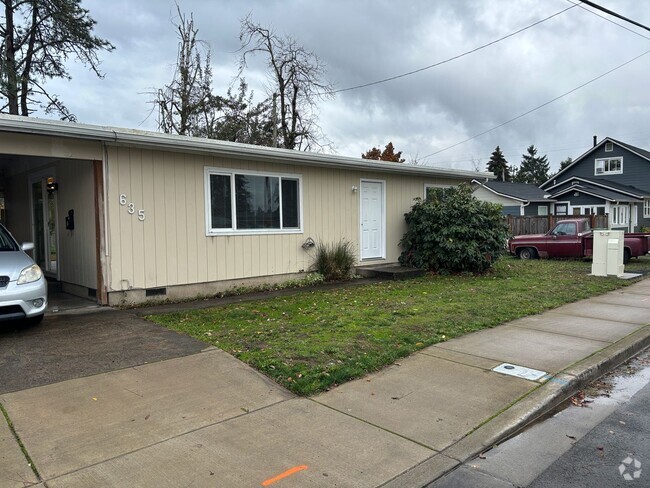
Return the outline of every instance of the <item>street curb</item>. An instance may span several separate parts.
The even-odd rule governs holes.
[[[382,485],[383,488],[396,488],[405,486],[424,487],[460,465],[513,436],[530,424],[551,411],[589,383],[631,358],[641,351],[650,346],[650,323],[616,342],[570,366],[557,374],[522,398],[516,401],[508,408],[454,444]]]

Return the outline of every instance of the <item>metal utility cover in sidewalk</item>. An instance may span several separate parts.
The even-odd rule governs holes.
[[[517,377],[528,380],[533,381],[537,381],[546,375],[547,373],[543,371],[533,369],[507,363],[503,363],[496,367],[491,370],[499,373]]]

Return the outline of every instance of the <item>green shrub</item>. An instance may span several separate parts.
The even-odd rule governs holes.
[[[485,271],[500,257],[506,252],[505,244],[507,240],[509,231],[501,214],[501,205],[480,201],[474,197],[469,184],[462,184],[457,187],[430,189],[426,201],[417,199],[410,212],[404,215],[409,228],[400,243],[403,250],[399,260],[402,265],[423,268],[443,273],[465,272],[480,273]]]
[[[353,245],[348,241],[343,239],[336,243],[332,244],[318,243],[315,249],[316,254],[313,268],[324,277],[325,281],[340,280],[349,278],[356,260]]]

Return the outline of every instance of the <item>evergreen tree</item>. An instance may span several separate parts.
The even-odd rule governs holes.
[[[71,76],[67,67],[68,59],[73,58],[80,62],[101,78],[99,54],[102,50],[111,51],[115,48],[110,42],[95,35],[93,31],[96,23],[81,5],[81,0],[3,0],[3,14],[0,19],[0,113],[28,116],[40,107],[47,113],[58,114],[63,120],[76,121],[74,114],[70,113],[60,98],[46,87],[49,81],[58,79],[69,80]]]
[[[498,145],[495,150],[492,154],[488,163],[487,164],[487,170],[493,173],[497,177],[497,181],[511,181],[510,167],[501,150]]]
[[[522,161],[517,173],[516,180],[514,181],[532,184],[538,186],[547,181],[549,177],[550,165],[546,156],[537,156],[537,150],[533,144],[527,148],[527,154],[522,154]]]
[[[571,157],[568,157],[568,158],[560,162],[560,170],[561,171],[573,163],[573,161]]]

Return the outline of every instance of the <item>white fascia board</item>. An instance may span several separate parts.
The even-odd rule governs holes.
[[[573,176],[575,177],[570,178],[548,188],[548,190],[561,186],[573,180],[577,180],[585,183],[589,185],[599,186],[599,187],[613,191],[636,198],[643,198],[643,195],[632,193],[627,191],[612,187],[602,183],[596,181],[590,180],[585,179],[581,177]]]
[[[485,185],[479,181],[474,179],[471,183],[480,185],[480,186],[496,195],[518,201],[523,203],[526,202],[532,203],[533,202],[545,202],[550,200],[546,199],[551,196],[550,195],[544,199],[525,199],[511,195],[507,194],[501,193]]]
[[[342,156],[243,144],[217,140],[128,129],[98,126],[19,116],[1,115],[0,120],[0,131],[46,136],[100,141],[110,145],[146,147],[151,149],[177,151],[218,155],[235,158],[296,165],[302,165],[385,173],[408,174],[412,175],[469,179],[478,177],[488,179],[496,178],[492,173],[450,169],[421,165],[372,161]]]
[[[591,196],[610,202],[612,202],[617,201],[610,198],[604,197],[605,196],[595,194],[585,190],[581,187],[573,187],[564,190],[554,195],[554,198],[556,198],[567,193],[574,192],[578,192]]]

